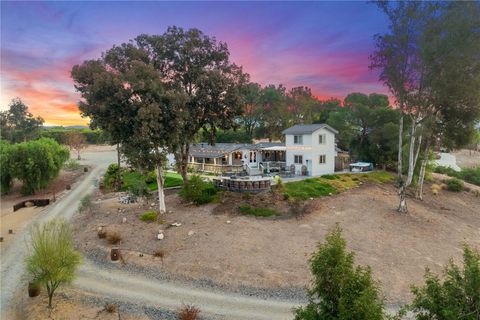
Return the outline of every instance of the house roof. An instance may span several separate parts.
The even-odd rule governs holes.
[[[193,156],[200,157],[217,158],[222,157],[226,154],[230,153],[239,149],[250,149],[251,144],[226,143],[216,143],[215,145],[211,145],[207,143],[201,143],[197,144],[190,145],[190,155]]]
[[[276,143],[264,142],[266,143],[250,144],[228,143],[216,143],[215,145],[211,145],[207,143],[194,144],[190,146],[190,155],[197,157],[218,158],[222,157],[226,154],[239,150],[243,149],[244,150],[274,150],[284,148],[285,144],[283,143]]]
[[[284,134],[290,134],[288,135],[295,134],[310,134],[318,130],[323,128],[328,130],[335,134],[338,134],[338,131],[328,125],[329,124],[321,123],[323,124],[318,124],[298,125],[294,125],[294,126],[287,129],[282,132]]]

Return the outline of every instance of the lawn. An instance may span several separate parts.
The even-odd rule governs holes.
[[[258,217],[268,217],[277,215],[281,214],[276,211],[276,210],[268,208],[255,208],[248,205],[243,205],[239,206],[239,211],[244,214],[246,215],[250,215]]]
[[[132,186],[138,183],[138,181],[144,181],[150,191],[157,190],[157,186],[156,177],[152,172],[146,175],[140,172],[136,171],[132,171],[130,172],[126,172],[122,173],[122,190],[128,190]],[[165,188],[174,187],[183,185],[183,180],[180,174],[171,172],[167,172],[165,176]]]

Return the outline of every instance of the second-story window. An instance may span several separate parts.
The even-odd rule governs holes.
[[[303,136],[301,135],[294,135],[294,144],[303,144]]]
[[[325,144],[326,142],[326,135],[324,134],[320,134],[319,137],[319,144]]]

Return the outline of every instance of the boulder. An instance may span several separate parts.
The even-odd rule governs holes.
[[[159,233],[157,236],[158,241],[159,240],[163,240],[164,238],[164,234],[163,233]]]

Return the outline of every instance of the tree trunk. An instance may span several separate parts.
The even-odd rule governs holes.
[[[116,176],[115,185],[115,189],[117,192],[120,191],[121,187],[121,169],[120,164],[121,166],[120,159],[120,153],[119,144],[117,144],[117,164],[118,168]]]
[[[397,171],[398,181],[402,180],[402,172],[403,168],[402,167],[403,157],[402,153],[403,141],[403,130],[404,116],[402,112],[399,123],[399,128],[398,147],[398,154],[397,167]]]
[[[422,135],[420,135],[418,139],[417,145],[417,149],[415,154],[414,163],[416,166],[416,162],[417,163],[421,148],[422,142]]]
[[[423,190],[424,180],[426,172],[426,168],[429,160],[429,151],[430,145],[429,140],[428,140],[425,147],[424,153],[424,157],[422,160],[422,162],[419,175],[417,188],[416,193],[416,198],[422,200],[423,200]]]
[[[412,183],[414,170],[415,166],[415,161],[414,154],[416,137],[415,136],[416,130],[416,126],[415,121],[413,121],[411,131],[410,144],[409,148],[408,169],[407,179],[405,183],[405,187],[408,187]]]
[[[77,151],[77,160],[81,160],[80,151]]]
[[[166,211],[165,199],[164,188],[164,172],[162,164],[158,164],[156,169],[157,173],[157,184],[158,188],[159,204],[159,210],[160,214],[164,214]]]
[[[185,145],[181,146],[180,151],[179,157],[180,162],[178,165],[179,170],[185,184],[188,182],[188,167],[189,149],[189,145],[187,142]]]
[[[400,200],[399,205],[397,211],[401,213],[407,213],[408,211],[406,199],[406,187],[403,181],[403,179],[400,183],[399,192],[398,190]]]

